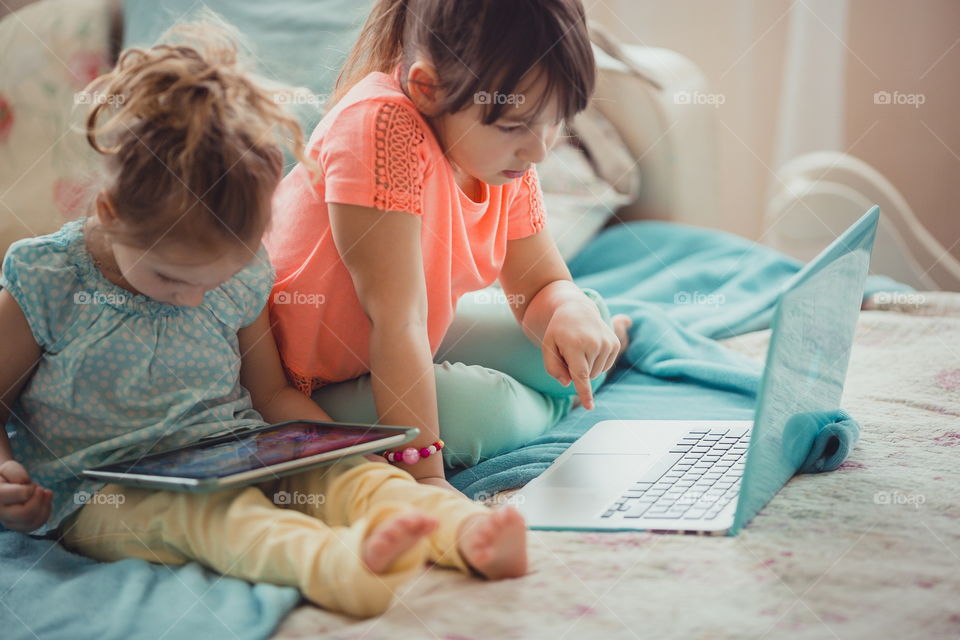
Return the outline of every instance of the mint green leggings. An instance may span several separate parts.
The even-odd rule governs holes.
[[[526,337],[512,313],[501,290],[493,287],[465,295],[459,302],[454,320],[437,353],[434,364],[439,416],[440,436],[445,442],[444,459],[447,467],[472,466],[485,459],[522,446],[553,426],[571,410],[576,394],[574,384],[564,387],[546,371],[540,349]],[[338,422],[376,423],[377,417],[369,375],[317,389],[312,399]],[[601,296],[590,288],[582,291],[595,302],[605,321],[610,324],[610,313]],[[591,382],[594,390],[603,382],[607,374],[603,372]]]

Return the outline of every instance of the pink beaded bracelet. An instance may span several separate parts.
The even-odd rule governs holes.
[[[382,454],[388,462],[402,462],[408,465],[416,464],[420,459],[427,458],[431,455],[436,453],[444,447],[444,442],[439,439],[432,444],[419,450],[413,447],[409,447],[402,450],[388,451]]]

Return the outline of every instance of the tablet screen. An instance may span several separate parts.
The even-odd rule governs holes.
[[[208,442],[201,442],[188,448],[146,456],[137,461],[123,462],[96,468],[101,471],[189,478],[204,478],[228,476],[284,462],[300,459],[397,435],[399,430],[372,426],[347,426],[325,423],[296,422],[279,425],[250,433],[241,433]]]

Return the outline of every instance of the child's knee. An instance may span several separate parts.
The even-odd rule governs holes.
[[[435,366],[437,384],[441,434],[445,444],[444,457],[445,464],[450,467],[471,466],[490,456],[522,446],[531,438],[531,430],[539,434],[555,422],[556,415],[553,405],[553,400],[519,383],[504,373],[479,366],[445,362]]]

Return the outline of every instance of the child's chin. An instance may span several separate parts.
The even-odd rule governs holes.
[[[507,177],[501,173],[493,176],[484,181],[493,186],[501,186],[510,183],[515,180]]]
[[[145,296],[156,302],[173,306],[189,306],[178,302],[165,296],[153,296],[146,292],[142,292]]]

